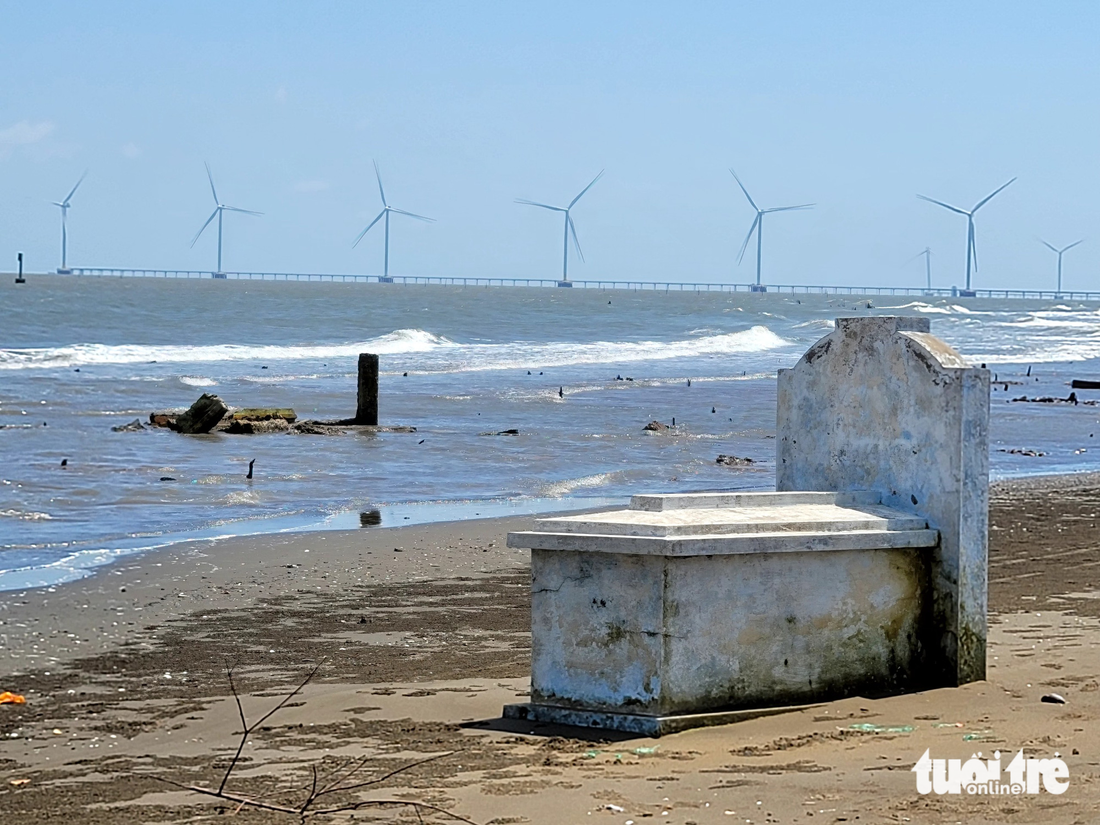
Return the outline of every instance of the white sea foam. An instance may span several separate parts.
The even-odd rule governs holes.
[[[97,365],[143,363],[186,363],[260,360],[275,361],[321,358],[354,357],[363,352],[393,354],[427,352],[437,348],[459,346],[448,339],[418,329],[401,329],[372,339],[342,344],[261,345],[224,344],[200,346],[123,345],[81,344],[54,348],[0,349],[0,369],[51,368]]]
[[[569,479],[548,483],[539,488],[537,495],[541,497],[555,498],[566,496],[579,489],[590,489],[605,486],[614,478],[615,473],[601,473],[573,479]]]
[[[421,368],[420,372],[439,372],[529,369],[592,364],[618,364],[631,362],[664,360],[711,355],[730,355],[758,353],[791,346],[793,342],[786,340],[764,326],[758,325],[747,330],[671,341],[599,341],[587,343],[572,342],[489,344],[464,346],[455,350],[435,354],[441,361],[434,367]]]
[[[364,351],[383,355],[426,354],[417,371],[421,373],[439,373],[545,367],[674,359],[684,357],[757,353],[792,345],[764,325],[757,325],[745,330],[666,341],[620,341],[478,344],[462,344],[424,330],[404,329],[361,342],[333,345],[252,346],[229,344],[201,346],[153,346],[84,344],[48,349],[0,349],[0,369],[56,368],[83,365],[108,365],[115,364],[246,361],[273,363],[289,360],[351,358]],[[253,381],[273,382],[289,380],[284,376],[252,377]]]
[[[47,513],[10,509],[0,510],[0,518],[9,518],[26,521],[39,521],[52,520],[52,516]]]
[[[180,376],[179,381],[186,385],[199,387],[216,386],[217,382],[212,379],[199,376]]]

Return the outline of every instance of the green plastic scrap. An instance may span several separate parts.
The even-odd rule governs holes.
[[[991,729],[985,729],[964,734],[962,738],[965,741],[979,741],[988,739],[993,732]]]
[[[651,755],[657,752],[659,746],[655,746],[651,747],[640,747],[633,750],[632,753],[636,755],[642,756],[647,755]]]
[[[869,733],[907,733],[912,732],[915,728],[911,725],[889,726],[884,726],[867,723],[851,724],[848,729]]]
[[[584,758],[590,758],[588,759],[596,758],[601,752],[597,750],[591,750],[584,753]]]

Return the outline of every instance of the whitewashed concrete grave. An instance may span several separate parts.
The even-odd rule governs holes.
[[[508,545],[532,550],[532,686],[530,703],[506,707],[506,716],[624,730],[653,735],[851,695],[877,695],[984,679],[986,618],[986,542],[988,495],[988,372],[968,366],[959,354],[930,334],[926,318],[839,318],[837,327],[778,377],[777,492],[634,496],[628,510],[539,520],[534,531],[509,534]]]

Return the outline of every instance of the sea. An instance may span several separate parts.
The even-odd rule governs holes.
[[[1067,398],[1072,378],[1100,379],[1100,305],[1071,302],[505,287],[31,276],[26,284],[0,283],[0,590],[48,586],[83,576],[121,556],[187,540],[297,530],[363,528],[592,507],[625,502],[632,493],[767,488],[774,485],[776,370],[790,366],[843,315],[908,314],[929,317],[933,332],[996,376],[991,419],[991,467],[994,478],[1096,470],[1100,447],[1100,406],[1011,402],[1020,395]],[[324,435],[180,435],[160,428],[123,433],[111,430],[160,410],[183,410],[207,391],[238,407],[291,407],[301,419],[340,419],[355,414],[357,356],[364,351],[380,355],[380,424],[417,428],[414,433]],[[753,459],[743,467],[716,463],[721,454]],[[642,430],[653,420],[677,426],[659,435]]]

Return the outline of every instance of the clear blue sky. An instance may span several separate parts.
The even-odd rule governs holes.
[[[816,210],[769,217],[764,248],[764,280],[776,283],[922,283],[923,265],[905,260],[931,245],[935,285],[962,283],[966,220],[915,198],[918,192],[967,208],[1013,175],[1020,179],[978,214],[979,286],[1053,287],[1055,258],[1035,237],[1061,246],[1086,236],[1086,243],[1066,254],[1066,287],[1100,289],[1100,235],[1096,205],[1100,182],[1100,5],[1093,3],[545,3],[5,2],[0,5],[0,267],[23,249],[32,269],[55,268],[59,258],[59,201],[86,168],[91,170],[70,211],[70,264],[213,268],[216,232],[187,247],[213,206],[202,163],[210,161],[223,202],[267,213],[261,218],[226,215],[225,269],[378,273],[383,244],[379,226],[353,251],[351,241],[381,208],[370,161],[378,160],[392,205],[437,218],[436,224],[393,219],[392,273],[554,277],[560,270],[561,228],[556,214],[514,204],[515,197],[565,203],[603,167],[608,171],[574,211],[587,262],[570,267],[573,278],[746,281],[753,276],[752,249],[739,269],[734,258],[754,215],[727,170],[734,165],[761,206],[816,201]]]

